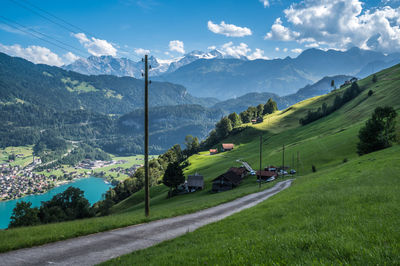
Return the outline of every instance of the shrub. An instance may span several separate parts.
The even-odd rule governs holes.
[[[316,166],[314,165],[312,165],[312,172],[314,172],[314,174],[317,170],[316,171]]]

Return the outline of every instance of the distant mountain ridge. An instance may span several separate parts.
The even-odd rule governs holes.
[[[372,51],[362,50],[358,48],[353,48],[346,51],[308,49],[295,58],[288,57],[284,59],[264,60],[260,59],[256,60],[220,59],[212,59],[208,60],[200,59],[179,68],[173,72],[163,74],[154,78],[161,81],[167,81],[183,85],[187,88],[189,92],[196,96],[203,96],[210,95],[223,100],[237,97],[252,92],[268,92],[276,94],[280,96],[288,95],[296,92],[298,88],[314,83],[326,76],[345,75],[356,76],[364,67],[373,62],[379,61],[391,63],[392,56]],[[381,69],[374,69],[375,72]]]

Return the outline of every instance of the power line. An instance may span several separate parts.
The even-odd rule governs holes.
[[[77,31],[72,29],[73,28],[74,28],[85,33],[89,36],[99,39],[95,34],[91,33],[88,31],[65,20],[33,4],[32,4],[26,0],[19,0],[24,2],[24,4],[16,0],[8,0],[27,10],[41,17],[50,22],[55,24],[64,29],[75,34],[79,33]],[[132,52],[123,48],[119,47],[118,49],[129,54]],[[37,11],[33,10],[36,9],[43,13],[47,15],[45,16]],[[61,23],[60,23],[54,20],[54,19],[63,22]],[[48,18],[47,16],[50,16],[55,19]],[[62,23],[66,24],[67,25],[63,25]]]
[[[27,10],[49,21],[65,29],[70,32],[72,32],[76,34],[78,32],[74,32],[76,31],[70,29],[63,25],[45,16],[44,16],[38,12],[37,12],[31,8],[28,7],[24,5],[17,1],[13,0],[8,0]]]
[[[33,33],[28,30],[24,29],[21,29],[21,28],[14,25],[8,22],[1,16],[0,15],[0,19],[4,20],[2,22],[2,23],[7,25],[15,29],[33,36],[34,37],[41,40],[53,45],[59,48],[67,51],[70,52],[70,50],[58,44],[44,38],[37,35]],[[85,57],[85,55],[81,54],[80,55],[80,56]]]
[[[95,37],[95,35],[73,24],[51,13],[33,4],[26,0],[22,0],[23,2],[36,9],[39,10],[44,13],[66,24],[74,28],[87,34]]]
[[[27,27],[17,22],[5,17],[0,15],[0,18],[9,22],[15,24],[24,29],[28,31],[31,31],[37,34],[39,34],[46,38],[50,39],[59,43],[62,45],[69,47],[73,49],[79,53],[83,52],[85,53],[84,51],[80,49],[68,44],[58,40],[46,34],[42,33],[38,31]]]

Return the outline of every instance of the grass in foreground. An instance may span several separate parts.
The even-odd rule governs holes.
[[[383,264],[396,265],[400,264],[400,156],[400,145],[361,157],[331,169],[302,177],[296,180],[292,187],[276,195],[272,198],[250,209],[243,211],[221,221],[204,227],[173,240],[167,241],[153,247],[111,260],[103,265],[186,265],[190,264],[233,265],[265,264],[269,265],[282,264],[346,264],[369,265]]]
[[[80,220],[28,227],[24,227],[7,230],[0,230],[0,252],[5,252],[10,250],[34,246],[42,244],[90,234],[127,226],[180,215],[211,207],[237,198],[251,193],[260,191],[256,182],[255,177],[250,177],[241,184],[240,189],[236,189],[222,193],[212,194],[207,190],[175,197],[170,199],[166,199],[166,194],[167,188],[163,186],[159,186],[152,189],[151,198],[151,214],[149,218],[144,217],[144,207],[142,202],[144,197],[142,192],[135,194],[137,202],[132,204],[132,206],[126,209],[122,208],[119,213],[107,216]],[[266,189],[274,185],[275,181],[262,186],[262,190]]]

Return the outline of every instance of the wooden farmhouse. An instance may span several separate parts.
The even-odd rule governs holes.
[[[212,191],[215,192],[220,192],[230,190],[236,187],[241,183],[243,179],[246,174],[246,170],[242,167],[238,168],[234,167],[232,167],[225,173],[212,180]]]
[[[204,177],[202,176],[197,173],[194,175],[189,175],[187,180],[187,184],[189,191],[198,190],[202,190],[204,187]]]
[[[212,155],[219,153],[218,152],[218,150],[216,149],[210,149],[209,151],[211,156]]]
[[[258,179],[259,178],[263,180],[266,180],[271,177],[277,177],[278,175],[276,171],[256,171],[256,175]]]
[[[230,143],[225,143],[227,144],[222,144],[222,147],[223,151],[229,151],[234,149],[234,144]]]

